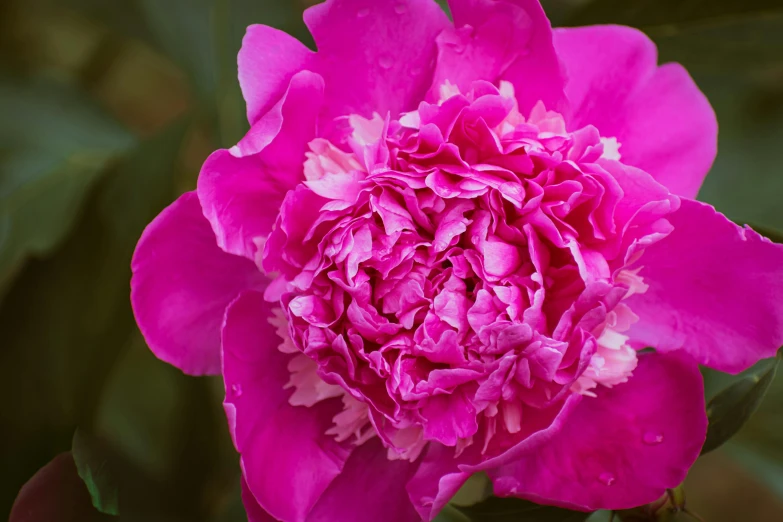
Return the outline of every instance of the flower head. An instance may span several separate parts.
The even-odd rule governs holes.
[[[737,373],[783,344],[783,320],[773,297],[783,289],[783,250],[693,199],[714,157],[717,127],[710,106],[680,66],[657,66],[654,44],[633,29],[606,26],[553,31],[536,0],[451,0],[453,25],[431,0],[329,0],[304,14],[319,49],[315,54],[285,34],[263,26],[250,27],[238,62],[252,130],[233,149],[214,152],[203,167],[197,192],[184,195],[148,227],[134,256],[133,305],[140,325],[155,354],[192,374],[222,372],[226,385],[226,413],[242,463],[245,500],[251,520],[430,520],[473,471],[487,470],[497,493],[580,509],[626,509],[651,502],[681,482],[703,443],[707,423],[698,363]],[[637,353],[648,345],[658,353]]]

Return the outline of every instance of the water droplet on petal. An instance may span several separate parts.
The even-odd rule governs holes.
[[[394,9],[397,14],[404,14],[407,10],[407,6],[403,3],[399,3],[395,5]]]
[[[359,18],[363,18],[369,15],[370,13],[370,9],[368,8],[362,8],[364,9],[360,9],[357,13],[357,17]]]
[[[465,50],[465,46],[459,43],[457,43],[452,46],[452,48],[455,54],[462,54]]]
[[[664,436],[660,433],[651,431],[647,431],[643,436],[643,442],[648,445],[656,445],[662,443]]]
[[[394,63],[391,57],[387,56],[383,56],[379,58],[379,65],[384,69],[391,69]]]
[[[230,392],[233,397],[237,398],[241,396],[242,394],[242,388],[240,384],[232,384],[230,388]]]
[[[615,479],[614,475],[608,472],[604,472],[599,475],[598,480],[605,485],[608,486],[612,485],[614,483]]]

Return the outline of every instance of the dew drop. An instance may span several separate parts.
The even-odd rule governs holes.
[[[657,432],[649,431],[643,435],[643,442],[648,445],[656,445],[662,443],[664,438],[662,434]]]
[[[360,18],[364,18],[370,14],[370,9],[368,8],[362,8],[364,9],[360,9],[357,13],[357,17]]]
[[[379,65],[384,69],[391,69],[393,65],[393,61],[391,57],[387,56],[383,56],[379,58]]]
[[[403,3],[399,3],[395,5],[394,9],[397,14],[404,14],[407,10],[407,6]]]
[[[237,384],[232,384],[230,388],[231,395],[236,398],[240,397],[242,394],[242,389],[241,385]]]
[[[608,472],[604,472],[599,475],[598,480],[602,483],[607,486],[611,486],[615,481],[615,479],[614,475]]]
[[[459,43],[455,43],[457,44],[453,44],[452,48],[454,53],[459,55],[463,53],[465,50],[465,46]]]

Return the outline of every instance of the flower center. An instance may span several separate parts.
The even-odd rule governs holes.
[[[283,340],[280,350],[291,354],[291,404],[307,406],[339,397],[345,405],[328,434],[359,445],[377,433],[388,447],[390,458],[416,459],[429,440],[455,447],[458,453],[470,447],[483,453],[512,443],[573,393],[595,396],[597,385],[612,386],[626,381],[636,366],[636,354],[622,333],[637,319],[622,299],[646,289],[637,271],[628,267],[641,256],[640,239],[656,237],[658,215],[637,223],[649,202],[625,197],[616,139],[603,137],[592,126],[568,133],[564,118],[538,104],[527,119],[520,115],[510,83],[498,87],[478,81],[470,93],[461,94],[450,83],[443,86],[439,103],[426,103],[397,120],[350,116],[345,141],[338,143],[316,138],[304,164],[305,182],[287,195],[277,225],[265,245],[263,264],[267,272],[279,274],[267,296],[280,302],[282,312],[273,319]]]

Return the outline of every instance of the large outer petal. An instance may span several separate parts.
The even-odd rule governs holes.
[[[137,322],[148,344],[157,357],[192,375],[215,374],[220,373],[220,328],[226,306],[243,290],[263,287],[267,281],[254,264],[243,258],[227,254],[218,248],[213,231],[204,217],[196,193],[191,192],[183,195],[160,214],[146,229],[140,239],[132,260],[131,301]]]
[[[629,381],[610,389],[602,388],[597,391],[598,397],[584,399],[557,436],[533,454],[517,462],[490,472],[497,496],[518,496],[542,503],[583,510],[631,508],[651,502],[663,495],[666,489],[678,486],[699,454],[705,438],[707,425],[702,382],[698,367],[692,360],[672,354],[645,354],[640,356],[638,367]]]
[[[783,245],[774,244],[747,227],[739,227],[707,204],[683,199],[681,208],[668,218],[675,230],[665,239],[647,249],[640,261],[643,268],[640,274],[649,286],[648,292],[630,297],[627,303],[641,319],[629,330],[633,340],[640,345],[652,346],[661,351],[684,349],[700,363],[725,372],[738,373],[763,358],[772,357],[783,343]]]
[[[283,98],[254,125],[240,143],[230,150],[218,150],[209,157],[202,168],[198,182],[198,193],[205,215],[210,222],[217,237],[219,246],[227,252],[255,259],[259,244],[270,232],[278,213],[285,193],[303,179],[303,166],[308,143],[315,137],[318,113],[323,99],[323,79],[315,73],[301,71],[294,76]]]
[[[378,438],[374,438],[354,450],[346,463],[342,473],[335,479],[307,518],[307,522],[367,522],[416,522],[421,520],[408,498],[405,488],[406,484],[418,467],[418,463],[401,460],[391,461],[387,459],[387,452]]]
[[[604,137],[616,137],[621,144],[620,152],[623,162],[649,172],[675,194],[691,198],[695,197],[716,156],[717,148],[717,121],[711,106],[684,68],[675,63],[657,67],[657,51],[654,43],[639,30],[621,26],[592,26],[579,28],[562,28],[554,31],[554,40],[558,55],[565,66],[569,81],[566,90],[574,113],[569,123],[570,129],[577,129],[589,124],[596,126]]]
[[[449,25],[448,17],[433,0],[405,0],[389,1],[367,0],[328,0],[308,9],[303,16],[318,46],[318,72],[322,74],[326,82],[326,105],[323,114],[328,120],[353,113],[368,117],[375,111],[383,116],[389,111],[394,118],[401,112],[414,109],[423,98],[432,81],[432,73],[437,51],[435,40],[437,35]]]
[[[293,390],[284,388],[290,377],[287,365],[291,356],[281,353],[277,348],[280,341],[268,320],[271,316],[271,307],[259,292],[249,292],[241,295],[227,310],[223,331],[223,372],[226,390],[225,409],[236,448],[241,454],[243,473],[250,491],[264,510],[282,522],[303,522],[326,490],[342,470],[350,451],[325,433],[332,424],[332,417],[341,410],[341,402],[335,398],[312,407],[291,406],[288,401]]]
[[[247,107],[248,122],[254,124],[277,103],[286,90],[292,77],[301,70],[313,70],[315,54],[299,41],[282,31],[264,25],[250,25],[247,30],[238,57],[239,81]]]
[[[565,79],[553,44],[551,26],[538,0],[449,0],[456,30],[445,31],[439,38],[439,55],[434,84],[436,90],[446,79],[466,90],[474,80],[484,80],[495,82],[502,79],[514,83],[517,99],[522,113],[526,115],[538,101],[543,101],[548,109],[568,113],[568,106],[564,91]]]

